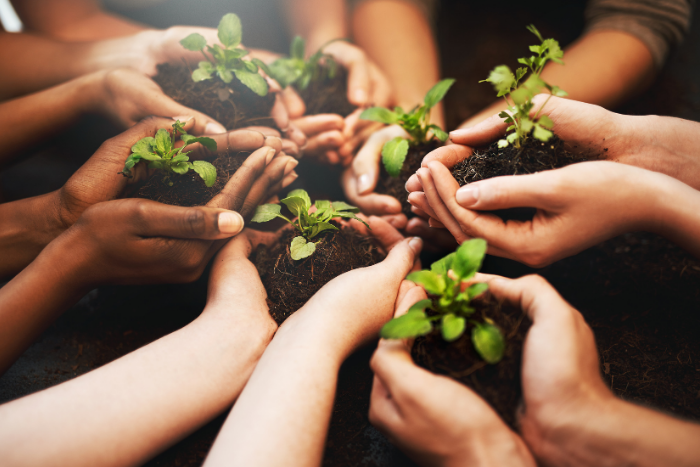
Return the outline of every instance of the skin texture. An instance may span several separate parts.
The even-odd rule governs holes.
[[[259,466],[296,465],[301,466],[320,465],[334,398],[338,371],[342,362],[356,348],[376,336],[380,328],[392,315],[398,290],[403,278],[413,268],[422,243],[419,239],[405,239],[387,223],[378,218],[370,218],[371,231],[390,252],[385,260],[374,266],[353,270],[334,279],[327,284],[281,326],[227,419],[205,463],[208,467],[220,465],[254,465]],[[269,439],[275,439],[275,449],[269,449]],[[358,296],[357,291],[361,286],[364,293]]]
[[[246,258],[257,242],[265,239],[258,233],[249,232],[238,236],[222,249],[213,263],[206,306],[201,315],[187,326],[92,372],[59,385],[0,406],[0,450],[5,466],[45,465],[50,466],[122,466],[139,465],[200,427],[234,402],[277,327],[269,315],[265,300],[266,295],[255,268]],[[53,279],[42,270],[42,283]]]
[[[152,116],[125,132],[106,141],[98,150],[59,190],[43,195],[0,205],[0,212],[3,222],[0,226],[0,277],[7,277],[18,272],[33,260],[46,245],[76,222],[86,209],[96,204],[128,196],[133,184],[154,174],[143,164],[136,165],[132,179],[118,175],[131,151],[131,146],[144,137],[154,135],[158,128],[170,128],[174,120]],[[258,131],[236,130],[231,132],[212,136],[216,141],[219,150],[230,148],[253,151],[242,167],[229,181],[223,191],[209,202],[208,206],[238,211],[245,217],[251,214],[257,204],[267,199],[278,189],[291,183],[297,176],[293,171],[298,162],[282,152],[282,141],[276,136],[266,136]],[[190,156],[193,160],[212,157],[200,144],[190,146],[193,151]],[[187,131],[191,130],[195,123],[194,119],[181,117]]]

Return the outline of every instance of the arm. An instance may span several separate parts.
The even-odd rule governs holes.
[[[224,425],[205,463],[206,466],[229,465],[296,465],[303,466],[320,465],[328,426],[330,421],[338,372],[343,361],[354,349],[376,335],[382,325],[391,318],[397,291],[402,279],[411,268],[420,249],[420,240],[408,239],[397,244],[383,262],[371,267],[354,270],[336,278],[323,287],[304,307],[293,315],[283,324],[268,348]],[[370,218],[374,234],[386,236],[385,231],[395,241],[403,237],[378,218]],[[275,439],[275,449],[269,449],[269,439]],[[363,294],[356,293],[362,283]]]
[[[210,281],[207,304],[200,317],[186,327],[93,372],[57,386],[0,406],[0,449],[5,465],[14,466],[46,465],[105,466],[124,466],[140,464],[198,428],[234,402],[276,328],[267,311],[264,289],[253,265],[246,258],[252,247],[244,234],[229,243],[215,260]]]

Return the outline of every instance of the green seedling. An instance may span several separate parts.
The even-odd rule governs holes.
[[[308,193],[302,189],[292,190],[282,202],[297,220],[291,220],[281,214],[281,204],[266,204],[258,206],[252,221],[260,223],[267,222],[275,218],[280,218],[293,225],[300,235],[293,239],[290,246],[290,252],[293,260],[299,260],[310,256],[315,252],[317,243],[310,241],[323,232],[329,230],[339,230],[336,226],[330,223],[331,219],[341,218],[356,219],[369,227],[364,221],[355,215],[360,209],[341,201],[332,202],[324,200],[317,200],[314,205],[316,210],[311,212],[312,204]]]
[[[552,136],[553,121],[547,116],[541,114],[551,96],[566,97],[567,93],[556,86],[550,85],[539,77],[547,61],[563,64],[562,58],[564,54],[556,40],[552,39],[544,39],[534,25],[530,25],[526,28],[538,37],[541,43],[529,47],[530,51],[536,54],[526,58],[519,58],[518,62],[526,66],[517,69],[515,75],[506,64],[498,66],[491,71],[489,77],[479,82],[492,82],[498,97],[503,97],[508,106],[507,111],[502,111],[499,115],[508,125],[506,138],[498,141],[498,147],[503,148],[510,144],[517,148],[521,147],[530,134],[537,140],[547,142]],[[550,95],[542,106],[533,117],[529,116],[534,105],[532,98],[544,89],[548,89]],[[526,80],[522,80],[529,70],[530,74]]]
[[[381,330],[381,337],[391,339],[412,338],[430,333],[433,329],[434,324],[440,327],[443,338],[449,342],[456,340],[471,326],[471,339],[476,350],[487,363],[496,364],[502,359],[505,349],[505,339],[499,328],[487,316],[480,320],[474,319],[475,309],[470,305],[473,299],[486,291],[489,286],[485,283],[475,283],[462,291],[462,282],[473,278],[480,268],[487,249],[486,241],[482,239],[473,239],[462,244],[455,252],[432,264],[431,269],[410,273],[406,279],[424,287],[430,298],[418,302],[411,306],[407,313],[386,323]],[[433,310],[429,316],[425,310]]]
[[[446,79],[439,82],[429,90],[425,97],[423,104],[415,107],[406,113],[401,107],[396,107],[394,111],[381,107],[374,107],[364,110],[359,118],[375,121],[391,125],[398,124],[410,135],[410,139],[397,137],[386,143],[382,149],[382,160],[385,168],[392,177],[398,177],[406,157],[410,145],[419,145],[427,143],[433,137],[429,137],[429,133],[443,143],[448,139],[448,134],[437,125],[429,123],[431,109],[441,101],[455,81],[454,79]]]
[[[265,96],[268,92],[268,86],[266,81],[259,73],[259,67],[264,69],[265,65],[261,60],[254,58],[250,60],[243,59],[249,52],[241,47],[242,31],[240,19],[234,13],[228,13],[222,18],[218,27],[218,37],[221,43],[209,46],[203,36],[197,33],[193,33],[180,41],[181,45],[189,51],[200,51],[206,60],[199,62],[198,68],[193,71],[192,76],[193,81],[197,82],[210,79],[216,74],[225,84],[231,83],[234,76],[242,83],[260,96]],[[209,53],[204,52],[205,48]]]
[[[301,90],[306,89],[312,81],[322,81],[327,78],[332,79],[336,76],[337,70],[337,64],[331,55],[323,53],[323,48],[327,45],[334,41],[329,42],[322,47],[307,60],[305,60],[305,40],[297,35],[291,43],[290,52],[290,57],[277,59],[266,68],[262,69],[283,87],[293,85]]]
[[[172,126],[172,134],[164,129],[159,129],[154,137],[147,137],[140,140],[131,148],[132,153],[127,159],[122,174],[127,177],[132,177],[131,169],[142,160],[148,161],[148,167],[165,171],[163,182],[171,186],[174,184],[170,179],[170,174],[174,173],[182,175],[187,173],[192,168],[204,181],[207,187],[213,186],[217,178],[216,168],[209,162],[198,160],[190,162],[188,156],[189,152],[184,151],[187,146],[196,143],[200,143],[212,152],[217,150],[217,144],[213,139],[206,137],[196,137],[187,133],[183,128],[183,124],[178,120]],[[179,134],[180,140],[185,143],[180,147],[175,147],[176,140]]]

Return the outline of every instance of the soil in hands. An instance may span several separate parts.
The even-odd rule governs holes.
[[[269,116],[275,101],[275,96],[271,92],[264,96],[259,96],[235,78],[228,84],[222,82],[218,77],[198,82],[194,82],[191,77],[192,70],[185,65],[159,64],[158,73],[153,79],[162,89],[164,93],[183,105],[199,111],[215,119],[229,130],[251,126],[263,126],[275,128],[274,120]]]
[[[374,192],[389,195],[397,199],[401,204],[403,213],[409,218],[415,217],[411,210],[411,206],[408,202],[408,193],[406,190],[405,185],[408,180],[421,166],[423,158],[430,152],[440,147],[440,142],[434,139],[426,143],[415,146],[411,145],[407,154],[401,170],[397,177],[392,177],[380,162],[380,171],[379,178]]]
[[[252,259],[257,268],[268,295],[267,300],[271,316],[280,325],[293,313],[302,307],[321,287],[334,278],[353,269],[370,266],[380,262],[385,256],[378,248],[373,238],[361,235],[351,228],[347,227],[338,231],[326,232],[313,240],[317,243],[315,252],[309,257],[296,261],[291,259],[289,248],[292,239],[299,234],[292,230],[285,231],[279,242],[269,248],[261,245],[257,248]]]
[[[148,199],[166,204],[181,206],[199,206],[204,205],[215,196],[222,191],[228,181],[251,153],[246,151],[226,151],[211,161],[217,172],[216,183],[211,187],[207,187],[200,176],[193,169],[183,175],[177,174],[170,174],[167,180],[173,183],[171,187],[164,179],[163,172],[158,171],[139,189],[134,197]]]
[[[329,114],[338,114],[345,118],[358,108],[347,100],[347,84],[348,74],[346,69],[341,66],[337,66],[334,78],[327,78],[323,80],[312,80],[306,89],[302,90],[297,90],[300,96],[306,105],[306,115]]]
[[[477,300],[473,303],[476,309],[475,316],[484,316],[493,320],[502,330],[506,339],[506,350],[503,360],[494,365],[488,364],[477,354],[471,339],[471,327],[457,340],[451,343],[444,340],[439,329],[427,335],[416,339],[412,351],[413,357],[417,364],[432,372],[449,376],[471,388],[491,405],[505,422],[512,428],[516,429],[516,410],[521,398],[521,358],[524,339],[531,324],[530,320],[517,308],[501,304],[487,293],[484,298]]]

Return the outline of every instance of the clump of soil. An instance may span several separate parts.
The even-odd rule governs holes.
[[[267,300],[271,316],[280,325],[293,313],[303,306],[321,287],[334,278],[353,269],[370,266],[380,262],[385,256],[378,248],[373,238],[361,235],[351,228],[347,227],[334,232],[325,232],[313,240],[317,243],[315,252],[310,256],[299,261],[292,260],[289,251],[291,240],[299,234],[292,230],[285,231],[279,242],[270,248],[260,245],[256,250],[252,259],[257,268],[268,295]]]
[[[158,73],[153,79],[162,89],[164,93],[183,105],[199,111],[215,119],[229,130],[250,126],[265,126],[275,128],[274,120],[269,116],[275,101],[274,95],[269,93],[265,96],[259,96],[235,78],[228,84],[224,83],[218,77],[198,82],[194,82],[191,77],[192,70],[188,67],[169,64],[159,64]]]
[[[439,140],[434,139],[426,143],[415,146],[411,145],[401,170],[397,177],[392,177],[386,170],[383,164],[380,163],[380,175],[375,190],[376,193],[389,195],[400,201],[403,213],[410,218],[415,216],[411,210],[411,206],[408,202],[408,193],[405,187],[407,181],[421,166],[423,158],[430,152],[436,149],[440,144]]]
[[[193,169],[183,175],[177,174],[170,174],[168,179],[172,182],[172,186],[163,180],[163,172],[157,171],[136,193],[134,197],[148,199],[166,204],[181,206],[199,206],[204,205],[215,196],[222,191],[226,184],[251,153],[246,151],[229,151],[220,154],[211,162],[217,170],[217,176],[215,184],[211,187],[207,187],[200,176]]]
[[[477,354],[471,339],[471,327],[457,340],[451,343],[444,340],[439,329],[427,335],[416,339],[412,352],[413,357],[417,364],[432,372],[449,376],[471,388],[489,403],[511,428],[516,428],[516,410],[521,398],[521,359],[524,340],[532,322],[517,308],[501,304],[490,295],[472,302],[477,310],[475,316],[483,315],[493,320],[502,330],[506,338],[506,348],[504,358],[498,364],[489,365]]]
[[[338,114],[345,118],[358,108],[347,100],[347,84],[348,74],[346,69],[341,66],[337,66],[334,78],[327,78],[323,80],[311,80],[306,89],[302,90],[297,90],[300,96],[306,105],[306,115],[327,114]],[[323,70],[323,76],[327,76],[326,70]]]

